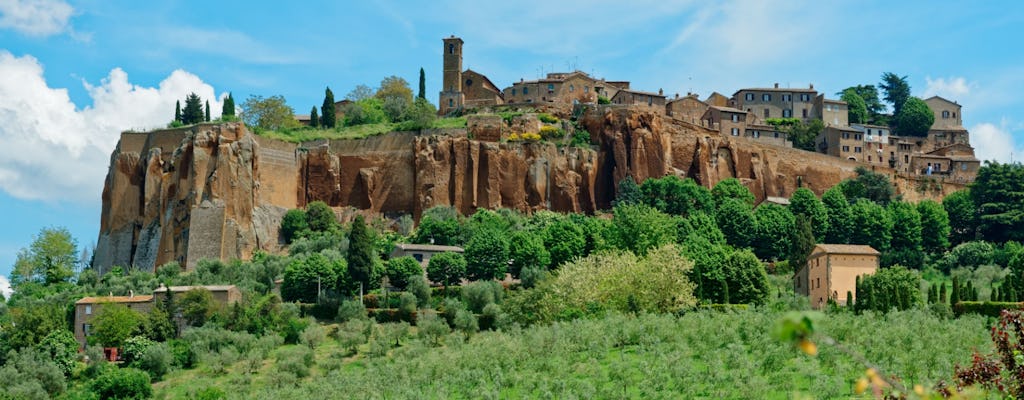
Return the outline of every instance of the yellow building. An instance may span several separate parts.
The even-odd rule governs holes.
[[[817,244],[809,256],[807,264],[794,274],[794,288],[797,293],[810,297],[812,307],[818,309],[823,308],[830,299],[845,307],[848,291],[856,301],[856,279],[861,276],[874,274],[878,269],[880,253],[871,247],[864,245],[827,244]]]

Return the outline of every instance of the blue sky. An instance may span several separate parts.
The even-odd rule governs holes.
[[[938,94],[963,104],[964,123],[981,158],[1005,160],[1024,157],[1024,58],[1019,38],[1024,37],[1024,6],[1017,2],[889,1],[576,1],[433,1],[294,2],[264,6],[251,2],[60,0],[0,0],[0,209],[5,217],[0,236],[0,274],[8,273],[17,253],[42,226],[67,226],[83,246],[91,246],[97,237],[101,191],[109,156],[120,130],[157,127],[171,119],[174,101],[193,91],[212,100],[216,116],[220,99],[230,90],[239,103],[250,95],[283,95],[299,114],[320,103],[326,85],[340,98],[359,83],[374,87],[384,76],[399,75],[415,85],[419,68],[426,68],[428,97],[434,101],[440,85],[441,38],[453,34],[465,39],[464,66],[488,75],[498,86],[573,67],[607,79],[632,81],[635,88],[672,94],[693,91],[705,97],[714,90],[728,95],[742,87],[813,85],[829,95],[854,84],[876,84],[884,71],[909,76],[913,94],[923,97]]]

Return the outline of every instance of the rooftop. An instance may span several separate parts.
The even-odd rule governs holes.
[[[88,304],[111,303],[147,303],[152,301],[153,297],[152,295],[135,295],[133,296],[112,296],[86,297],[79,300],[74,304]]]
[[[171,286],[170,290],[175,293],[180,292],[184,292],[195,289],[204,289],[208,290],[212,292],[225,291],[236,289],[236,285],[207,285],[205,286]],[[156,289],[155,288],[154,293],[163,293],[168,289],[165,287],[160,287]]]
[[[863,245],[833,244],[818,244],[814,247],[822,249],[825,252],[831,254],[855,254],[876,255],[881,254],[871,246]]]
[[[395,245],[395,248],[406,251],[418,251],[441,252],[458,252],[460,253],[464,251],[461,247],[453,246],[436,245],[426,244],[418,244],[400,243]]]

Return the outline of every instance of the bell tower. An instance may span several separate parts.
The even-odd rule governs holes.
[[[443,51],[443,83],[438,106],[439,114],[443,115],[462,107],[464,103],[464,95],[462,91],[462,52],[463,40],[452,35],[448,38],[443,39],[444,46]]]

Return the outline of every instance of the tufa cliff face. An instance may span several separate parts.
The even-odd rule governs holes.
[[[338,208],[353,208],[369,215],[418,215],[432,206],[452,206],[467,215],[479,208],[511,208],[526,212],[542,209],[589,213],[610,207],[618,182],[630,174],[638,183],[647,178],[674,175],[693,178],[708,188],[724,178],[738,177],[761,201],[770,196],[789,197],[800,184],[820,194],[843,179],[854,176],[858,164],[823,155],[758,143],[747,139],[723,137],[716,132],[647,111],[606,105],[582,114],[580,124],[592,133],[593,149],[559,148],[549,143],[497,143],[468,139],[466,130],[399,132],[359,140],[321,141],[293,144],[251,135],[242,124],[205,125],[146,133],[125,133],[114,150],[103,193],[101,224],[94,264],[102,273],[117,265],[148,270],[174,260],[191,270],[200,258],[247,258],[256,250],[279,251],[278,225],[285,211],[319,200]],[[939,197],[957,187],[934,187],[922,195]],[[896,179],[898,190],[914,186]],[[876,170],[894,176],[891,170]],[[909,199],[916,193],[903,193]]]

